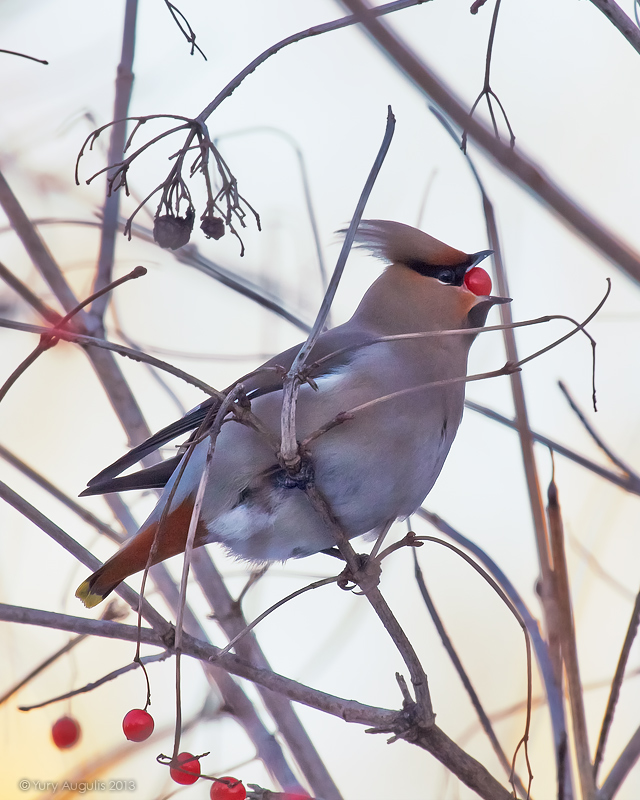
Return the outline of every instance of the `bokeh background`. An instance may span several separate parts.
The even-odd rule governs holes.
[[[488,247],[480,196],[464,158],[417,91],[360,30],[349,28],[292,45],[266,62],[217,110],[208,123],[245,196],[262,216],[262,234],[250,222],[243,234],[245,257],[231,235],[215,243],[196,230],[192,240],[206,258],[267,289],[310,323],[322,298],[322,280],[305,200],[298,150],[304,159],[326,266],[331,270],[340,246],[334,232],[348,222],[382,137],[389,103],[397,118],[396,135],[364,215],[411,223],[465,251]],[[106,137],[81,164],[81,186],[73,184],[76,153],[90,130],[112,119],[114,77],[120,54],[124,2],[88,3],[77,0],[1,0],[0,47],[48,59],[48,67],[0,53],[0,166],[79,297],[90,292],[99,245],[98,222],[105,181],[83,182],[105,164]],[[524,4],[505,0],[498,23],[491,78],[522,148],[576,200],[636,251],[640,250],[638,146],[640,57],[592,4],[553,0]],[[557,313],[584,319],[613,280],[610,300],[589,328],[597,343],[598,414],[590,409],[591,348],[581,335],[526,366],[523,375],[532,428],[600,462],[606,461],[556,388],[562,378],[615,453],[639,469],[640,292],[633,282],[470,146],[470,150],[496,208],[516,320]],[[50,725],[70,707],[66,702],[23,714],[17,709],[83,685],[131,661],[133,646],[97,638],[83,643],[0,707],[0,795],[8,800],[47,797],[38,787],[20,791],[18,780],[62,782],[66,777],[136,780],[135,800],[168,796],[175,788],[154,755],[171,750],[174,676],[170,660],[149,668],[158,736],[146,746],[124,743],[120,726],[125,712],[144,703],[144,680],[137,671],[70,702],[84,735],[76,749],[60,753],[50,742]],[[272,354],[302,339],[301,331],[148,242],[117,237],[117,274],[144,263],[150,274],[115,291],[108,319],[108,334],[117,341],[122,330],[134,343],[221,388]],[[344,15],[341,4],[327,0],[180,1],[208,61],[192,55],[161,0],[140,0],[131,113],[196,115],[256,54],[295,31]],[[595,744],[608,690],[639,582],[638,499],[558,456],[555,472],[563,508],[590,739]],[[0,442],[74,497],[92,475],[127,449],[127,440],[82,350],[62,342],[28,370],[0,405]],[[535,592],[538,564],[519,447],[515,433],[468,410],[447,463],[426,505],[485,549],[514,582],[536,616],[541,616]],[[285,606],[260,625],[259,638],[275,670],[326,691],[381,706],[397,707],[399,657],[363,599],[326,586]],[[501,713],[525,700],[525,658],[521,631],[495,595],[462,560],[433,544],[418,553],[428,586],[509,755],[524,730],[524,709]],[[345,798],[440,800],[471,797],[431,756],[403,742],[393,744],[305,707],[298,710]],[[382,589],[424,658],[440,726],[500,777],[504,777],[412,582],[412,553],[400,551],[385,566]],[[482,87],[492,4],[471,16],[468,1],[432,2],[394,14],[391,24],[470,106]],[[12,509],[0,505],[0,591],[4,603],[86,615],[73,594],[86,569]],[[183,666],[185,717],[206,716],[183,736],[185,750],[211,753],[203,763],[207,771],[269,786],[269,778],[237,724],[221,714],[197,663]],[[0,695],[70,637],[63,632],[1,623]],[[120,363],[153,430],[202,400],[199,391],[165,375],[168,393],[143,364]],[[244,601],[248,618],[314,577],[330,574],[335,565],[319,556],[273,568]],[[103,559],[115,548],[1,459],[0,477]],[[605,774],[639,723],[638,651],[635,644],[601,775]],[[543,702],[534,711],[531,735],[534,798],[554,797],[554,767],[548,716]],[[353,252],[331,315],[335,324],[347,318],[383,265]],[[48,303],[56,301],[0,213],[0,259]],[[131,192],[142,198],[164,178],[179,139],[151,150],[130,173]],[[0,329],[0,381],[4,380],[37,343],[33,335]],[[470,384],[467,397],[513,416],[508,378]],[[472,347],[471,373],[501,367],[505,358],[500,334],[485,334]],[[519,353],[531,353],[568,329],[563,322],[517,331]],[[38,323],[37,315],[6,286],[0,286],[1,316]],[[211,548],[234,593],[243,587],[248,571]],[[216,643],[224,642],[196,585],[188,597]],[[640,770],[636,767],[618,796],[623,800],[640,797]],[[155,501],[151,494],[132,498],[132,512],[141,521]],[[551,477],[550,453],[536,449],[542,485]],[[109,522],[112,515],[101,498],[88,498],[85,505]],[[199,783],[180,794],[208,798],[208,785]],[[136,206],[133,197],[122,200],[125,216]],[[145,210],[137,221],[151,227]],[[434,532],[415,519],[419,532]]]

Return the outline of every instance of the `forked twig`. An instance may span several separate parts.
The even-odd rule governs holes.
[[[3,400],[9,390],[15,383],[37,359],[42,354],[57,344],[59,340],[58,334],[64,327],[78,312],[98,298],[104,295],[125,282],[145,275],[147,271],[144,267],[139,266],[121,278],[111,282],[110,284],[95,292],[76,306],[63,317],[45,334],[41,334],[41,340],[32,353],[23,360],[0,388],[0,403]]]
[[[166,6],[180,31],[191,46],[190,55],[193,56],[196,50],[200,53],[205,61],[207,61],[206,55],[196,42],[196,35],[184,14],[169,0],[164,0]]]
[[[505,110],[500,100],[491,87],[490,80],[490,73],[494,41],[501,0],[496,0],[494,11],[491,24],[487,48],[483,88],[473,104],[469,113],[469,118],[471,118],[482,98],[486,97],[489,112],[494,133],[497,139],[500,139],[499,130],[492,103],[492,97],[497,103],[509,132],[511,149],[515,146],[515,135],[512,128]],[[462,133],[461,148],[466,154],[467,142],[467,132],[466,127]],[[471,13],[475,14],[486,0],[482,2],[472,4]]]

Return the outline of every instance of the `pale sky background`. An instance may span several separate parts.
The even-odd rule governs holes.
[[[397,117],[396,135],[364,216],[411,223],[465,251],[488,247],[478,190],[461,153],[427,108],[427,102],[359,29],[345,29],[287,47],[250,76],[208,121],[242,193],[262,215],[262,234],[248,220],[243,260],[232,236],[215,243],[197,232],[192,239],[206,257],[267,287],[310,323],[321,300],[321,282],[295,152],[278,130],[292,136],[305,157],[326,263],[331,270],[340,248],[334,232],[348,222],[383,135],[388,103]],[[640,250],[639,197],[640,57],[591,3],[549,0],[526,4],[504,0],[496,36],[491,78],[522,148],[568,193],[636,250]],[[581,335],[524,368],[531,427],[604,464],[604,460],[556,388],[562,378],[615,453],[640,470],[639,358],[640,298],[639,288],[470,146],[498,215],[515,320],[556,313],[584,319],[613,280],[611,298],[589,329],[598,342],[598,414],[590,410],[591,349]],[[111,121],[115,70],[119,57],[124,2],[85,3],[80,0],[1,0],[0,47],[48,59],[49,67],[0,54],[0,165],[30,217],[96,220],[105,184],[73,185],[75,155],[92,127]],[[18,790],[18,779],[61,781],[106,755],[100,779],[135,779],[135,800],[150,800],[174,789],[154,757],[171,749],[170,732],[146,746],[124,744],[120,724],[125,712],[144,703],[144,681],[137,671],[71,702],[85,734],[78,748],[61,753],[50,744],[49,727],[69,707],[65,702],[25,714],[16,710],[97,679],[131,660],[133,646],[97,639],[84,643],[0,708],[0,797],[40,800],[45,792]],[[148,276],[117,290],[113,307],[120,325],[135,342],[219,388],[301,337],[300,332],[150,244],[117,238],[117,273],[142,263]],[[331,0],[180,1],[209,61],[193,56],[161,0],[140,0],[132,114],[170,113],[195,116],[233,76],[265,48],[296,31],[343,15],[345,10]],[[0,441],[74,497],[92,475],[126,450],[127,441],[82,352],[62,343],[26,372],[0,406]],[[567,542],[584,683],[598,683],[612,675],[638,586],[638,500],[558,456],[556,470],[567,536],[579,541],[618,582],[617,589],[604,582]],[[391,708],[401,703],[393,675],[401,661],[364,600],[327,586],[284,607],[259,626],[259,637],[275,670],[328,692]],[[539,618],[534,588],[538,566],[516,434],[467,411],[451,454],[426,505],[479,544],[498,562]],[[523,636],[507,610],[467,565],[442,548],[427,544],[419,553],[425,580],[490,715],[524,699],[525,673]],[[298,711],[346,799],[450,800],[472,797],[431,756],[402,742],[393,744],[304,707]],[[382,588],[424,660],[440,725],[502,780],[499,764],[476,724],[468,699],[444,652],[412,579],[411,554],[402,551],[386,564]],[[467,2],[437,0],[386,18],[470,106],[481,88],[492,4],[472,16]],[[86,569],[10,508],[0,507],[0,588],[3,602],[89,616],[72,595]],[[238,725],[224,717],[203,723],[184,737],[184,750],[210,753],[204,768],[273,788]],[[1,624],[0,694],[69,638],[64,632]],[[94,229],[51,224],[40,231],[80,297],[89,292],[99,242]],[[249,594],[245,608],[250,618],[287,593],[335,567],[320,556],[278,568]],[[0,477],[103,559],[114,548],[2,461]],[[139,363],[120,361],[154,431],[181,412]],[[535,710],[530,738],[535,798],[553,797],[554,775],[547,712]],[[334,306],[334,322],[346,320],[382,265],[353,253]],[[640,681],[636,676],[624,688],[601,772],[604,776],[638,724]],[[1,214],[0,259],[46,301],[54,301]],[[149,152],[130,172],[131,189],[142,197],[164,178],[179,139]],[[156,728],[170,730],[173,717],[173,663],[150,667]],[[0,383],[36,344],[32,335],[0,329]],[[513,411],[507,378],[469,385],[467,396],[510,416]],[[486,334],[472,348],[470,373],[501,367],[505,360],[500,334]],[[209,690],[198,665],[185,665],[185,714],[198,712]],[[568,329],[563,322],[517,332],[520,355],[531,353]],[[607,686],[586,692],[590,742],[594,748],[608,692]],[[504,749],[510,755],[524,728],[523,712],[495,724]],[[2,285],[0,315],[36,323],[36,315]],[[237,593],[246,571],[210,548]],[[200,392],[169,377],[169,383],[186,409],[203,399]],[[104,165],[103,138],[80,167],[84,179]],[[632,800],[640,796],[638,765],[617,797]],[[551,469],[548,451],[536,450],[542,485],[546,488]],[[132,513],[141,521],[154,501],[150,496],[132,498]],[[103,499],[89,498],[85,506],[111,521]],[[199,782],[181,795],[205,800],[209,786]],[[208,609],[195,585],[188,599],[205,614]],[[628,671],[639,668],[640,649],[634,644]],[[213,621],[204,621],[216,644],[223,641]]]

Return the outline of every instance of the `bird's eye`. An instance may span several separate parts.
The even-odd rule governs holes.
[[[455,279],[455,272],[451,269],[443,269],[438,272],[436,278],[443,284],[449,285],[453,283]]]

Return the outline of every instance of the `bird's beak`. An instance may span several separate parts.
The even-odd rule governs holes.
[[[487,296],[482,299],[472,307],[468,314],[469,326],[474,328],[483,327],[489,312],[494,305],[499,305],[512,302],[512,298],[496,296]]]
[[[493,255],[494,251],[492,250],[484,250],[473,254],[473,261],[469,268],[469,269],[478,265],[482,261],[488,257],[488,256]]]

